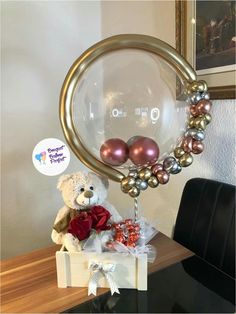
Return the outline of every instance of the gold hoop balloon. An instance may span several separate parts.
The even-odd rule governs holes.
[[[175,174],[179,172],[181,168],[190,165],[192,161],[191,153],[200,153],[203,149],[202,141],[204,137],[204,130],[206,126],[210,121],[209,109],[210,109],[209,95],[207,92],[207,84],[203,81],[197,81],[196,73],[187,61],[173,48],[164,42],[156,38],[147,35],[125,34],[111,37],[97,43],[84,52],[74,63],[71,67],[66,77],[62,87],[60,98],[60,120],[65,137],[70,147],[76,156],[89,168],[103,176],[105,176],[114,181],[121,182],[121,190],[133,197],[138,197],[140,190],[144,190],[149,186],[154,188],[159,184],[164,184],[168,182],[170,173]],[[122,172],[104,163],[90,153],[84,144],[80,135],[76,130],[73,115],[73,100],[76,88],[82,76],[91,64],[92,64],[100,57],[111,52],[123,49],[136,49],[155,54],[165,60],[168,64],[172,66],[185,83],[186,93],[190,101],[190,110],[189,121],[186,132],[178,147],[174,149],[174,156],[167,156],[162,165],[156,164],[152,168],[146,167],[137,171],[130,171],[129,175],[125,176]]]

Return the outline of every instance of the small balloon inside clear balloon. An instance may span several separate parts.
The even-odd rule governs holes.
[[[152,139],[148,137],[140,136],[133,136],[126,142],[119,138],[112,138],[105,141],[102,145],[100,149],[100,156],[103,162],[109,165],[114,166],[121,166],[129,160],[127,159],[131,160],[132,164],[137,167],[152,165],[156,163],[158,159],[160,153],[158,144]]]

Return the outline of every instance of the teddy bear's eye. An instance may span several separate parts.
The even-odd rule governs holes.
[[[90,190],[94,190],[94,187],[92,186],[90,186]]]
[[[82,188],[81,187],[80,192],[84,192],[84,190],[86,189]]]

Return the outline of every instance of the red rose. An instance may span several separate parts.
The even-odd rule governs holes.
[[[92,228],[99,232],[100,231],[110,229],[110,226],[107,225],[107,223],[111,215],[104,207],[100,206],[95,206],[91,208],[90,212],[92,219]]]
[[[78,216],[71,220],[69,224],[68,231],[70,233],[74,236],[78,238],[79,240],[83,240],[89,237],[92,226],[92,217],[87,212],[81,211]]]

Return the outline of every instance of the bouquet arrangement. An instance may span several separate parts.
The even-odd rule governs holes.
[[[115,223],[110,223],[111,213],[102,206],[93,206],[92,208],[86,211],[80,211],[77,216],[70,221],[68,229],[68,232],[81,241],[84,240],[83,243],[82,250],[86,252],[95,252],[99,253],[111,251],[110,252],[128,253],[136,255],[146,253],[148,254],[148,262],[154,262],[156,255],[155,249],[147,243],[157,234],[157,230],[153,227],[142,217],[137,221],[130,219],[125,219]]]

